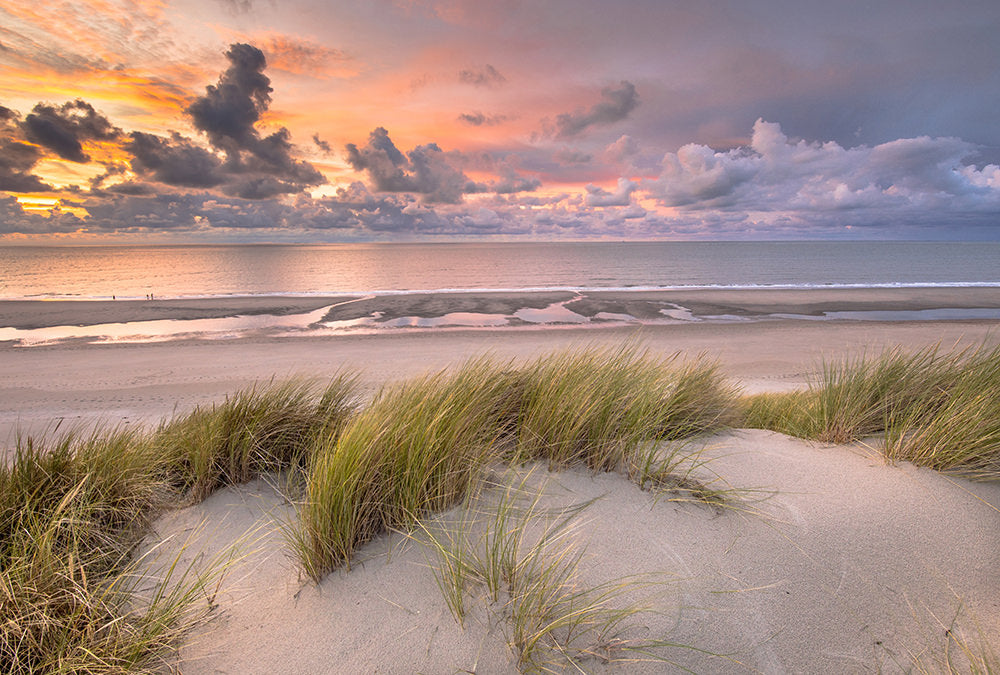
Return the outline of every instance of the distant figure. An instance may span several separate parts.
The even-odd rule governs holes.
[[[116,295],[115,297],[114,293],[112,297],[113,301],[116,300]]]

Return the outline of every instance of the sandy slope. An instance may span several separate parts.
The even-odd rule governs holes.
[[[837,673],[899,672],[918,662],[933,673],[942,670],[945,648],[957,649],[945,630],[970,641],[992,640],[993,654],[1000,654],[1000,545],[1000,486],[969,483],[907,465],[889,467],[859,446],[822,446],[760,431],[736,431],[708,439],[712,473],[738,491],[723,509],[653,497],[616,474],[595,475],[574,470],[553,474],[536,467],[529,485],[544,492],[546,507],[597,500],[580,514],[573,541],[587,548],[578,582],[591,586],[630,575],[652,573],[665,583],[638,594],[651,598],[651,612],[638,616],[626,638],[674,640],[715,654],[667,647],[654,652],[674,662],[603,664],[593,659],[582,664],[596,672],[674,672],[683,666],[696,672]],[[185,673],[285,672],[478,673],[516,672],[516,661],[506,642],[510,629],[480,594],[468,597],[472,611],[463,629],[447,610],[428,563],[435,560],[427,548],[396,533],[365,546],[350,571],[333,572],[317,586],[301,581],[277,528],[292,516],[291,509],[270,486],[257,482],[243,488],[221,491],[200,506],[170,514],[157,524],[158,535],[180,538],[203,522],[202,541],[206,551],[217,551],[253,529],[246,559],[225,585],[214,620],[183,648],[180,666]],[[457,509],[440,519],[458,520]]]

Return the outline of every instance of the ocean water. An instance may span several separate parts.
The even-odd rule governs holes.
[[[151,294],[157,299],[295,295],[299,296],[378,295],[475,290],[632,290],[706,288],[790,288],[974,286],[1000,288],[1000,243],[826,242],[512,243],[65,247],[0,247],[0,300],[68,300],[144,299]],[[675,305],[662,307],[659,318],[640,320],[630,315],[602,312],[590,318],[571,311],[562,301],[545,308],[523,307],[506,314],[455,312],[439,316],[383,317],[379,310],[356,319],[328,320],[328,306],[304,314],[231,316],[211,319],[164,319],[81,326],[74,325],[21,329],[5,324],[0,306],[0,343],[29,346],[72,340],[95,342],[142,342],[187,339],[228,339],[254,335],[284,337],[384,331],[566,326],[597,327],[626,324],[751,320],[732,316],[694,316],[688,308]],[[999,309],[943,309],[888,312],[838,312],[825,316],[769,315],[762,318],[877,320],[1000,319]]]
[[[247,295],[321,295],[478,289],[596,289],[713,287],[936,286],[1000,286],[1000,243],[880,242],[597,242],[593,243],[492,243],[67,247],[0,247],[0,299],[141,299],[151,292],[159,298]]]

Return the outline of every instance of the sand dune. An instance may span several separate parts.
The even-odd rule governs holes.
[[[712,472],[735,490],[721,508],[645,493],[619,475],[534,469],[528,484],[543,493],[546,508],[596,500],[579,515],[573,542],[586,549],[578,580],[582,587],[638,574],[650,574],[661,583],[637,593],[649,597],[650,611],[634,617],[623,637],[638,640],[666,639],[685,645],[651,650],[661,661],[581,662],[591,672],[674,672],[855,673],[908,671],[915,663],[931,672],[942,672],[948,648],[962,665],[958,641],[1000,649],[1000,579],[995,572],[1000,561],[1000,486],[966,482],[907,465],[890,467],[860,446],[823,446],[767,432],[742,430],[708,438]],[[387,673],[516,672],[516,658],[506,642],[511,632],[483,596],[472,593],[466,602],[474,609],[462,627],[449,612],[429,565],[436,560],[428,548],[401,535],[385,536],[364,547],[350,570],[331,573],[317,586],[301,580],[286,552],[278,529],[293,513],[273,488],[259,481],[246,487],[222,491],[201,505],[168,515],[157,524],[157,535],[181,539],[192,527],[205,527],[196,551],[216,552],[250,530],[247,558],[226,583],[214,620],[182,649],[180,667],[184,673],[243,672],[382,672]],[[436,520],[458,520],[457,509]]]

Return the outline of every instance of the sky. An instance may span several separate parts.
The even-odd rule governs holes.
[[[584,240],[900,239],[1000,241],[1000,4],[994,0],[699,0],[218,0],[70,1],[0,0],[0,244],[49,243],[329,242],[496,239]]]

